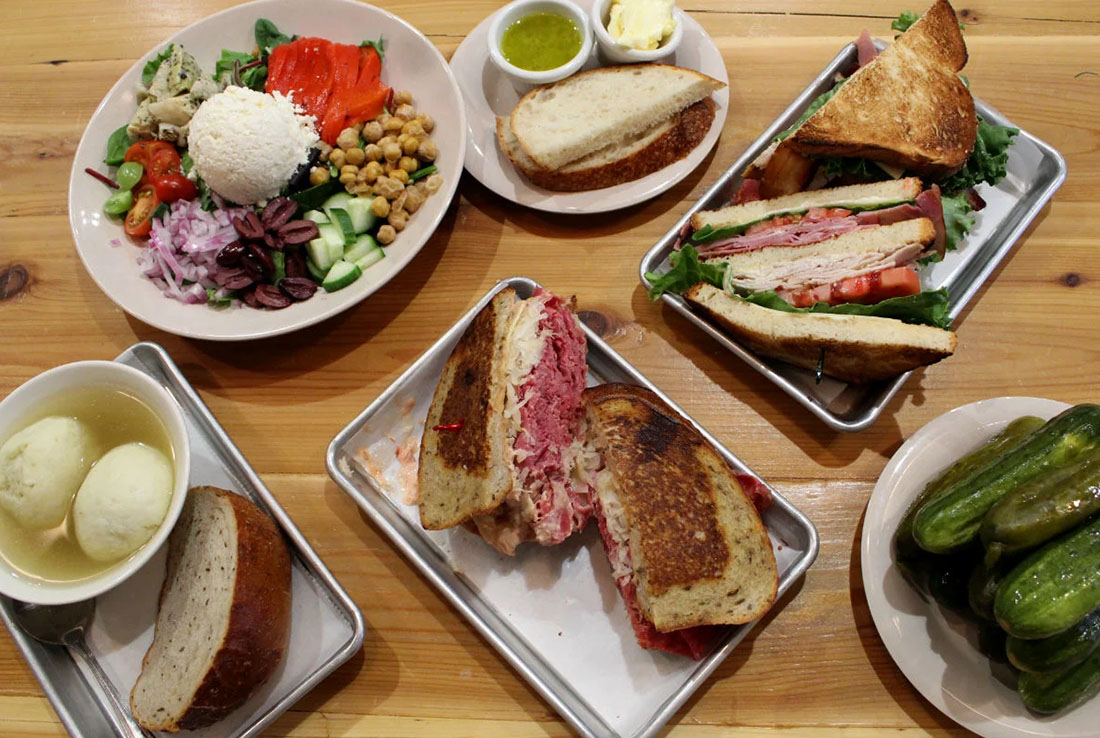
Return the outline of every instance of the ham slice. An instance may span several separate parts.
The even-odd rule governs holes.
[[[856,42],[858,57],[858,62],[860,69],[876,57],[879,53],[874,44],[868,31],[865,28]]]
[[[946,230],[940,189],[938,185],[933,185],[931,188],[920,193],[915,202],[922,215],[932,221],[935,231],[935,239],[933,245],[933,249],[942,259],[946,252]]]
[[[886,225],[923,216],[922,210],[914,204],[905,203],[894,207],[860,212],[855,216],[860,224]]]
[[[731,204],[741,204],[762,199],[760,192],[760,179],[755,179],[750,177],[742,180],[741,184]]]
[[[742,235],[702,245],[698,250],[702,259],[712,258],[761,249],[772,246],[795,246],[815,244],[854,230],[870,227],[859,223],[853,215],[817,221],[803,220],[775,228]]]

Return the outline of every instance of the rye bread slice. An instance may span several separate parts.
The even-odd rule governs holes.
[[[236,494],[213,487],[191,488],[179,519],[169,539],[167,568],[152,642],[144,658],[141,672],[130,695],[131,713],[148,730],[175,732],[205,727],[227,716],[270,678],[284,656],[288,643],[291,608],[291,574],[289,553],[277,524],[252,502]]]

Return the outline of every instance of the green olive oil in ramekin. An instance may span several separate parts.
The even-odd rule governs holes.
[[[46,400],[20,420],[16,432],[46,417],[53,416],[73,417],[83,422],[92,434],[95,446],[100,454],[120,445],[135,442],[142,443],[161,451],[174,464],[174,454],[167,429],[151,408],[143,401],[123,390],[110,386],[89,386],[61,393]],[[0,507],[0,554],[20,576],[32,581],[60,583],[86,579],[117,565],[120,561],[98,562],[85,554],[76,541],[71,509],[62,524],[50,529],[29,529],[19,524]],[[0,444],[8,439],[0,437]]]
[[[575,57],[582,47],[582,33],[571,18],[555,12],[537,12],[522,16],[508,26],[502,34],[501,51],[505,59],[516,67],[529,71],[546,71],[562,66]]]

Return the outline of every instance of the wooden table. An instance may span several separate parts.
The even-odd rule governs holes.
[[[139,339],[164,345],[365,615],[369,630],[363,650],[276,722],[270,736],[557,736],[569,728],[403,559],[324,473],[322,456],[329,440],[501,277],[525,274],[613,319],[612,345],[814,520],[823,539],[816,565],[673,719],[669,733],[678,736],[878,736],[889,730],[911,735],[966,734],[916,693],[887,655],[873,626],[862,589],[858,546],[865,504],[887,459],[918,427],[955,406],[1000,395],[1031,395],[1073,402],[1099,399],[1100,327],[1100,37],[1095,4],[1080,0],[983,0],[959,6],[972,59],[965,71],[979,95],[1066,156],[1070,178],[958,322],[959,348],[954,358],[914,375],[871,429],[855,435],[833,433],[792,400],[673,312],[648,301],[636,277],[643,254],[847,41],[864,28],[889,39],[889,13],[907,6],[860,0],[679,0],[713,37],[727,60],[732,107],[718,147],[689,178],[651,202],[611,215],[566,218],[514,207],[465,175],[447,219],[412,265],[365,303],[309,331],[244,345],[195,342],[159,332],[125,315],[92,283],[75,254],[65,212],[69,166],[82,131],[100,98],[131,63],[171,33],[233,3],[227,0],[164,3],[13,0],[5,3],[0,41],[0,270],[22,266],[30,276],[25,288],[0,300],[0,397],[47,367],[78,359],[110,359]],[[64,731],[7,632],[0,635],[0,735],[59,735]],[[500,4],[495,1],[387,0],[383,5],[420,28],[448,57],[471,29]]]

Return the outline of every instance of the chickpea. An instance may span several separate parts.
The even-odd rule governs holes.
[[[397,137],[390,135],[385,136],[377,142],[377,145],[383,148],[387,145],[393,143],[397,143]]]
[[[392,210],[388,218],[388,223],[397,231],[403,231],[407,224],[408,216],[406,212],[401,210]]]
[[[409,193],[409,189],[407,188],[400,193],[392,202],[391,213],[405,210],[405,206]]]
[[[400,120],[402,125],[407,121],[414,119],[416,115],[415,109],[410,104],[400,104],[395,111],[394,117]]]
[[[407,156],[411,156],[415,155],[419,148],[421,141],[417,138],[410,135],[402,146],[402,150]]]
[[[402,133],[420,139],[426,138],[426,132],[423,127],[422,123],[418,120],[415,119],[405,123],[402,129]]]
[[[365,154],[367,159],[372,162],[379,162],[384,158],[382,148],[376,144],[367,144],[365,150]]]
[[[382,147],[384,157],[387,161],[396,162],[401,157],[402,153],[401,147],[396,142]]]
[[[330,181],[330,173],[327,166],[318,166],[311,169],[309,180],[311,185],[320,185]]]
[[[361,134],[364,125],[363,122],[358,122],[352,125],[352,127],[356,132]]]
[[[439,190],[443,183],[443,175],[436,173],[427,177],[424,181],[426,188],[430,194]]]
[[[422,161],[427,162],[433,162],[436,158],[438,154],[438,149],[436,143],[431,140],[422,141],[416,152],[416,156]]]
[[[356,183],[356,174],[353,172],[342,172],[339,176],[339,183],[346,185],[351,185]]]
[[[413,97],[411,91],[407,90],[399,90],[394,93],[393,101],[395,105],[411,104],[413,101]]]
[[[346,154],[342,149],[336,148],[338,149],[333,149],[329,156],[329,162],[338,168],[342,167],[345,163]]]
[[[358,196],[365,195],[369,193],[370,187],[367,183],[361,183],[357,182],[353,187],[349,187],[348,189],[351,194]]]
[[[389,177],[378,177],[374,184],[374,189],[375,193],[391,200],[396,198],[405,189],[403,184]]]
[[[367,173],[365,168],[361,168],[357,173],[356,178],[357,183],[363,184],[366,183],[367,177]]]
[[[342,149],[349,149],[357,146],[359,142],[359,132],[354,129],[349,127],[342,130],[337,137],[336,146]]]
[[[424,179],[422,179],[413,184],[413,189],[415,189],[419,192],[423,199],[427,199],[427,197],[431,194],[428,189]]]
[[[378,218],[385,218],[389,215],[390,209],[390,203],[384,196],[376,196],[371,203],[371,212]]]
[[[365,166],[363,170],[366,172],[366,181],[372,183],[384,174],[383,167],[378,162],[372,161]]]
[[[406,196],[405,209],[410,213],[414,213],[422,206],[426,199],[426,195],[421,192],[418,188],[414,187],[405,189]]]
[[[398,135],[396,140],[397,144],[403,148],[410,137],[407,133],[402,133]]]
[[[323,141],[319,141],[315,146],[320,151],[320,161],[327,161],[330,153],[334,148]]]
[[[425,132],[429,133],[435,128],[435,122],[432,116],[426,113],[421,113],[417,115],[416,120],[420,122]]]
[[[358,166],[350,164],[346,164],[340,168],[341,175],[349,173],[353,175],[357,174],[359,170]]]
[[[396,237],[396,231],[394,227],[388,224],[380,227],[377,233],[377,240],[380,244],[387,245],[393,242]]]
[[[399,168],[410,174],[417,171],[419,165],[416,159],[410,156],[402,156],[398,163]]]
[[[384,134],[382,124],[377,121],[372,121],[365,124],[362,131],[363,138],[369,143],[376,143]]]
[[[347,149],[345,153],[346,163],[358,166],[362,164],[366,158],[364,150],[362,148],[355,147]]]
[[[382,124],[384,132],[395,133],[401,130],[405,121],[396,117],[391,117]]]
[[[402,169],[397,169],[389,174],[390,177],[404,184],[408,184],[409,177],[409,173]]]

